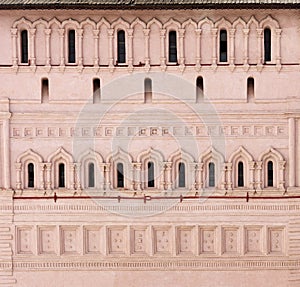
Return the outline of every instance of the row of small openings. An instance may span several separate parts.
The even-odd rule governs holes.
[[[117,34],[117,64],[122,64],[126,63],[126,54],[125,31],[120,29]],[[219,37],[219,62],[228,62],[228,39],[227,30],[221,29]],[[178,63],[177,54],[177,35],[176,31],[169,31],[168,59],[169,63]],[[68,30],[68,63],[76,63],[76,34],[75,30]],[[264,28],[264,62],[267,62],[271,61],[271,30],[268,28]],[[21,33],[21,63],[28,63],[28,31],[24,29]]]
[[[151,103],[152,101],[152,81],[149,77],[144,80],[144,102],[147,103]],[[204,84],[203,79],[201,76],[197,78],[196,83],[196,102],[198,103],[204,100]],[[100,103],[101,99],[101,90],[100,79],[98,78],[94,78],[93,81],[93,103]],[[42,81],[41,96],[42,94],[42,103],[47,103],[49,100],[49,81],[47,78],[43,78]],[[247,97],[248,101],[250,101],[255,98],[254,97],[254,80],[251,76],[247,80]]]

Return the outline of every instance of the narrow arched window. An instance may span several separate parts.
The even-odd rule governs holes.
[[[101,93],[100,84],[100,80],[99,78],[95,78],[94,80],[93,78],[93,103],[99,103],[101,99]]]
[[[250,77],[247,80],[247,100],[249,101],[253,99],[254,99],[254,78]]]
[[[42,85],[41,90],[41,101],[42,103],[46,103],[49,102],[49,82],[47,78],[43,78],[42,80],[41,87]]]
[[[76,62],[76,58],[75,39],[75,30],[69,30],[68,35],[68,62],[70,63],[74,63]]]
[[[209,181],[208,183],[209,187],[215,187],[215,164],[211,162],[210,162],[208,166],[209,172],[208,171],[209,177]]]
[[[148,78],[147,77],[144,81],[144,102],[147,103],[151,103],[152,101],[152,80]]]
[[[243,187],[244,185],[244,166],[243,162],[239,162],[238,165],[238,187]]]
[[[177,35],[176,31],[170,31],[169,34],[169,62],[172,63],[177,63]]]
[[[21,63],[28,63],[28,32],[27,30],[23,30],[22,32],[21,30]]]
[[[154,173],[154,163],[152,162],[148,162],[148,181],[147,186],[149,187],[153,187],[155,186]]]
[[[267,186],[269,187],[273,187],[274,185],[274,178],[273,163],[274,162],[270,161],[267,164]]]
[[[180,187],[184,187],[186,186],[185,179],[185,164],[181,162],[180,162],[178,166],[178,176],[179,174],[178,181],[178,186]]]
[[[61,163],[59,165],[59,186],[60,188],[65,187],[65,164]]]
[[[197,76],[196,85],[196,101],[197,103],[203,100],[204,98],[204,88],[203,79],[200,75],[198,78]]]
[[[92,188],[95,187],[95,167],[94,163],[89,163],[88,168],[88,187]]]
[[[120,63],[125,63],[126,61],[126,55],[125,38],[125,34],[124,30],[119,30],[117,34],[117,62]]]
[[[34,165],[33,163],[29,163],[28,166],[27,171],[28,169],[28,186],[29,188],[33,188],[34,186]]]
[[[264,31],[264,61],[266,62],[271,61],[271,30],[269,28],[265,28]]]
[[[220,43],[219,47],[220,51],[220,62],[227,62],[227,31],[225,30],[221,30],[220,33]]]
[[[117,166],[117,187],[120,188],[124,188],[124,172],[123,163],[118,163]]]

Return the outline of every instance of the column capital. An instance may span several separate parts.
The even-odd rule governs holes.
[[[94,29],[93,32],[93,34],[94,38],[98,38],[99,36],[100,31],[98,29]]]
[[[144,35],[145,36],[149,36],[150,33],[150,29],[148,27],[147,29],[143,29]]]
[[[202,32],[202,29],[199,28],[195,29],[196,35],[196,36],[200,36]]]
[[[161,37],[165,37],[166,33],[166,29],[161,29],[160,31],[160,35]]]
[[[247,29],[243,29],[243,31],[244,35],[248,35],[250,31],[250,29],[246,28]]]
[[[17,34],[18,29],[16,28],[12,28],[11,30],[11,34],[14,36],[18,35]]]
[[[107,29],[109,37],[113,37],[114,29],[112,28],[108,28],[110,29]]]
[[[33,36],[35,35],[36,31],[36,29],[29,29],[30,35]]]
[[[49,29],[44,29],[45,36],[46,34],[47,36],[51,35],[51,32],[52,30],[48,28]]]

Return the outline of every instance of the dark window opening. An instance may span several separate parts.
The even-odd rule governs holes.
[[[144,102],[147,103],[151,103],[152,101],[152,80],[148,78],[147,77],[144,81]]]
[[[93,103],[99,103],[101,99],[100,81],[100,80],[101,79],[95,78],[97,79],[93,79]]]
[[[203,79],[202,77],[198,77],[196,81],[196,102],[199,102],[203,100],[204,98],[204,88]]]
[[[267,29],[264,29],[264,61],[267,62],[267,61],[271,61],[271,30],[269,28],[265,28]]]
[[[177,36],[176,31],[170,31],[169,34],[169,62],[172,63],[177,63]]]
[[[123,30],[119,30],[117,34],[117,63],[126,63],[126,55],[125,38],[125,32]]]
[[[154,163],[152,162],[148,162],[148,187],[153,187],[155,186],[154,175]]]
[[[75,30],[69,30],[68,35],[68,62],[71,63],[75,63],[76,61],[75,41]]]
[[[41,97],[41,99],[42,103],[46,103],[49,102],[49,83],[48,79],[44,78],[46,79],[42,79]]]
[[[28,186],[29,188],[33,188],[34,186],[34,165],[33,163],[29,163],[28,166]]]
[[[247,80],[247,97],[248,101],[253,99],[254,97],[254,78],[250,77]]]
[[[21,63],[28,63],[28,32],[27,30],[23,30],[22,32],[21,30]]]
[[[273,177],[274,172],[273,171],[273,162],[271,161],[269,161],[267,165],[267,183],[268,187],[272,187],[274,186]]]
[[[179,180],[179,187],[184,187],[186,186],[185,179],[185,164],[181,162],[180,162],[178,166]]]
[[[59,188],[65,187],[65,164],[61,163],[60,165],[59,163]]]
[[[117,166],[117,187],[120,188],[124,188],[124,170],[123,165],[122,163],[118,163]]]
[[[211,164],[210,162],[208,166],[209,172],[209,187],[215,187],[215,164],[211,162]]]
[[[94,163],[89,163],[88,168],[88,187],[92,188],[95,187],[95,168]]]
[[[225,30],[221,30],[220,33],[220,62],[227,62],[227,31]]]
[[[238,165],[238,187],[244,187],[244,166],[243,162],[239,162]]]

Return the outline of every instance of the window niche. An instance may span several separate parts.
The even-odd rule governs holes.
[[[254,79],[253,77],[249,77],[247,80],[247,100],[248,102],[252,102],[254,100],[255,96],[255,88]]]
[[[238,161],[237,172],[237,186],[240,187],[244,187],[244,163],[240,161],[239,163]]]
[[[154,163],[150,161],[149,161],[147,165],[148,169],[147,179],[148,177],[147,183],[147,187],[150,188],[154,188],[155,186],[155,181],[154,176],[155,178],[154,169]]]
[[[49,80],[47,78],[43,78],[41,81],[41,102],[44,103],[48,103],[49,101]]]
[[[94,105],[96,103],[100,103],[101,99],[101,92],[100,79],[98,78],[94,78],[93,81],[93,101]]]
[[[60,163],[58,167],[58,187],[61,188],[65,188],[65,165],[64,163]]]
[[[269,28],[265,28],[264,31],[264,63],[272,61],[271,60],[271,30]]]
[[[169,63],[176,63],[176,65],[178,61],[177,58],[177,35],[176,31],[170,31],[169,34]]]
[[[144,103],[151,103],[152,101],[152,80],[150,78],[146,78],[144,81]]]
[[[123,30],[119,30],[117,33],[117,64],[125,64],[126,62],[126,53],[125,36],[125,31]]]
[[[197,76],[196,85],[196,103],[198,103],[204,100],[204,88],[203,77],[199,76],[198,78]]]
[[[88,187],[90,188],[94,188],[95,186],[95,167],[94,163],[90,162],[88,165]]]
[[[221,29],[223,30],[220,30],[220,35],[219,52],[219,61],[222,62],[227,62],[228,60],[227,49],[228,51],[227,36],[227,31],[225,29]]]
[[[72,64],[76,63],[76,35],[75,30],[72,29],[68,31],[68,63]]]
[[[178,186],[179,188],[183,188],[186,187],[186,173],[185,164],[182,162],[181,161],[178,165]]]
[[[21,62],[22,64],[26,64],[29,63],[28,54],[28,31],[26,30],[22,30],[21,33]]]
[[[267,166],[267,186],[269,187],[273,187],[274,185],[274,174],[273,161],[268,161]]]
[[[33,177],[35,177],[34,170],[34,165],[33,163],[29,163],[27,167],[27,172],[28,172],[27,176],[28,180],[28,185],[27,183],[28,188],[34,188],[34,182],[35,178]]]

